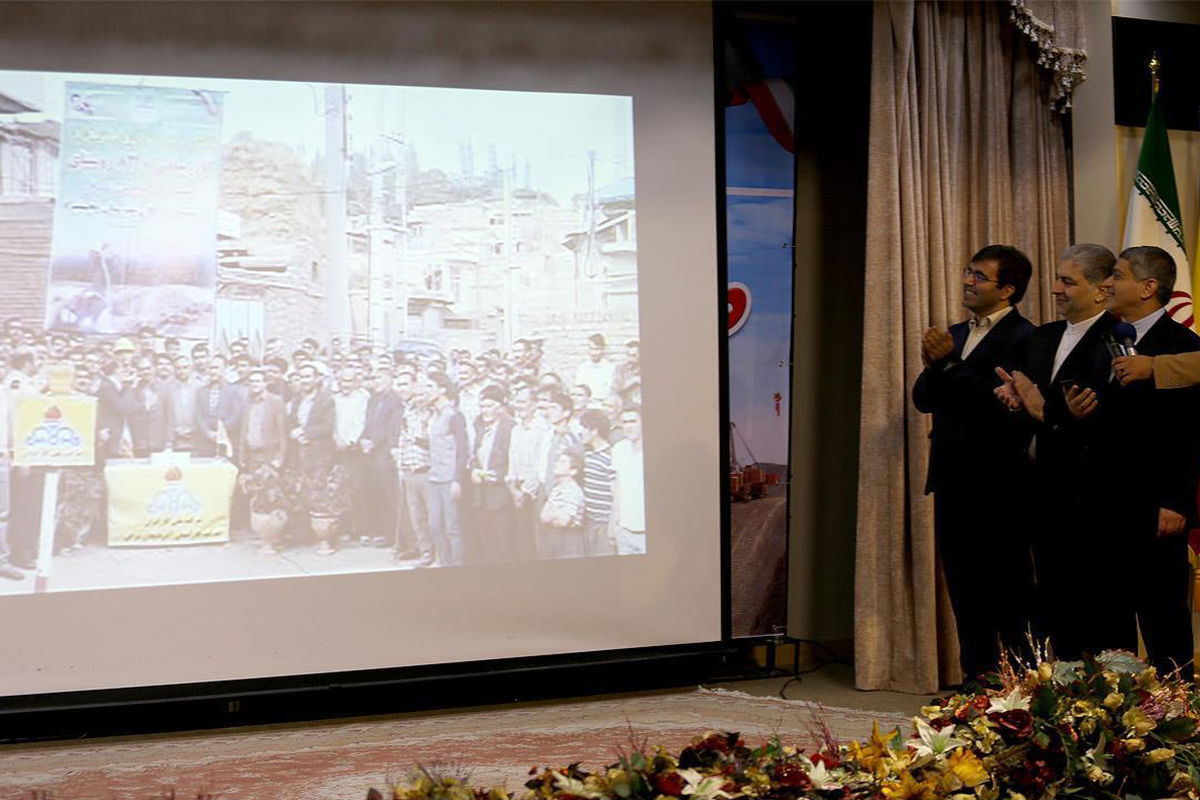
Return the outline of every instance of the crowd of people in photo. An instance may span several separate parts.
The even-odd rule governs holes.
[[[0,577],[22,580],[37,562],[44,470],[11,466],[11,416],[22,395],[46,392],[46,374],[57,365],[70,367],[73,393],[96,397],[96,465],[63,469],[54,551],[67,552],[106,542],[104,466],[115,459],[143,459],[168,451],[231,461],[239,471],[229,514],[232,538],[252,538],[254,515],[273,511],[284,524],[278,535],[259,538],[264,551],[309,546],[326,555],[348,545],[381,548],[397,561],[440,566],[476,562],[646,552],[639,342],[628,341],[614,358],[601,332],[587,338],[587,356],[567,375],[543,369],[543,341],[520,338],[506,353],[496,348],[477,353],[419,342],[395,350],[307,338],[291,347],[273,337],[255,354],[246,338],[218,348],[207,342],[185,342],[143,327],[136,337],[99,337],[37,328],[10,318],[0,334],[0,404],[4,405],[0,478],[0,552]],[[315,517],[334,517],[333,536],[322,534]]]

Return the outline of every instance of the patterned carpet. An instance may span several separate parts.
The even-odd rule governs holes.
[[[39,791],[52,800],[150,800],[175,793],[180,800],[211,794],[214,800],[361,800],[372,785],[384,790],[389,776],[398,776],[417,763],[467,771],[474,782],[518,789],[531,765],[562,765],[581,760],[586,768],[611,763],[632,739],[679,749],[704,729],[740,731],[751,746],[773,733],[801,747],[810,742],[813,704],[725,691],[699,690],[579,702],[533,704],[498,710],[417,714],[360,721],[77,742],[11,746],[0,749],[0,799],[27,800]],[[823,717],[841,740],[866,736],[874,719],[884,728],[910,725],[905,715],[826,707]]]

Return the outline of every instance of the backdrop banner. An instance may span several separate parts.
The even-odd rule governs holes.
[[[182,465],[139,460],[112,462],[104,468],[108,492],[108,545],[113,546],[145,546],[225,543],[229,541],[229,512],[237,471],[231,463],[217,459],[192,462]]]
[[[792,322],[795,159],[793,90],[786,79],[794,64],[794,35],[784,26],[730,18],[726,32],[735,63],[727,63],[728,93],[725,112],[725,139],[728,285],[726,291],[728,318],[728,400],[730,427],[731,554],[731,633],[735,636],[775,635],[786,631],[789,444]]]
[[[46,327],[91,333],[131,334],[143,326],[153,327],[162,335],[207,339],[211,331],[216,272],[216,229],[221,157],[222,93],[175,88],[67,82],[65,92],[46,313]]]

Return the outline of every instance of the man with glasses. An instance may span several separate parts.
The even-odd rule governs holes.
[[[993,391],[1001,382],[995,368],[1013,369],[1034,326],[1013,307],[1023,296],[1033,270],[1027,256],[1009,245],[990,245],[977,252],[963,272],[963,304],[972,317],[947,329],[929,328],[923,335],[921,349],[924,368],[913,389],[913,402],[920,411],[933,415],[926,493],[933,492],[935,533],[952,605],[955,613],[964,679],[971,680],[996,666],[998,637],[1006,648],[1017,648],[1023,640],[1028,623],[1026,603],[1032,588],[1032,571],[1027,540],[1015,535],[1020,524],[1000,512],[1003,504],[1024,492],[1029,438],[1027,421],[1007,409]],[[1004,588],[997,597],[997,579]]]

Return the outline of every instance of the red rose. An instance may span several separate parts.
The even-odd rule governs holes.
[[[970,705],[982,712],[984,712],[990,707],[991,699],[985,695],[976,695],[970,700]]]
[[[811,781],[807,773],[796,764],[788,763],[776,767],[774,776],[777,784],[784,787],[806,790],[811,787]]]
[[[811,755],[810,759],[814,765],[819,763],[823,763],[827,769],[832,769],[840,766],[840,761],[836,756],[818,752]]]
[[[660,774],[653,776],[653,783],[655,787],[660,794],[671,796],[680,796],[686,784],[685,780],[676,772],[675,771]]]
[[[725,753],[729,752],[730,746],[728,738],[729,737],[714,733],[703,740],[699,747]]]
[[[1032,735],[1033,723],[1033,716],[1029,711],[1022,709],[1013,709],[999,714],[995,720],[1002,733],[1018,741],[1026,739]]]

